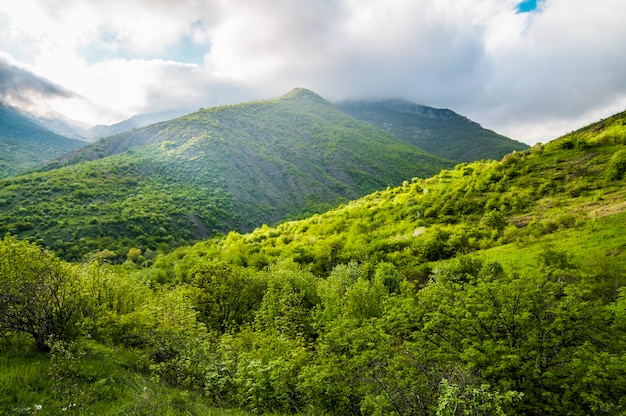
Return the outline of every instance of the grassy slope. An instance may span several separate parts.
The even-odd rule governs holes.
[[[218,409],[213,408],[196,392],[192,393],[160,383],[150,378],[140,355],[132,350],[115,349],[94,343],[86,343],[79,356],[68,354],[64,356],[30,352],[28,345],[24,345],[25,351],[10,351],[0,355],[0,414],[29,415],[39,414],[50,415],[81,415],[86,414],[105,415],[163,415],[174,416],[191,414],[213,416],[242,416],[249,413],[243,411]]]
[[[363,120],[385,130],[406,141],[437,156],[462,162],[470,162],[475,160],[490,159],[498,160],[509,153],[526,149],[527,145],[483,128],[478,124],[449,110],[436,109],[401,100],[388,100],[375,102],[348,102],[337,105],[344,111],[358,119]]]

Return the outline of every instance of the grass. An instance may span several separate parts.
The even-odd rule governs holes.
[[[34,348],[24,343],[21,350],[9,349],[0,354],[0,414],[5,415],[155,415],[172,416],[195,415],[220,416],[241,416],[249,414],[239,410],[219,409],[211,406],[200,392],[192,392],[172,387],[155,381],[142,368],[141,357],[134,351],[107,347],[88,340],[70,349],[50,354],[35,352]]]
[[[49,386],[45,376],[48,372],[49,360],[47,355],[39,353],[14,353],[0,356],[0,414],[26,414],[25,409],[29,408],[34,409],[34,405],[41,405],[44,403],[46,392]]]
[[[559,251],[566,252],[571,256],[575,265],[585,265],[598,268],[606,267],[607,263],[618,264],[626,268],[626,243],[624,243],[624,235],[626,220],[626,211],[615,214],[579,222],[570,228],[562,227],[551,233],[539,236],[527,236],[515,242],[475,252],[470,255],[500,262],[506,269],[521,272],[528,271],[537,267],[539,256],[549,247]]]

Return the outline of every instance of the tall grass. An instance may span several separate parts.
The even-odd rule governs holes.
[[[40,353],[28,345],[4,347],[0,355],[0,415],[152,415],[175,416],[200,415],[217,416],[221,415],[234,416],[247,415],[244,411],[225,410],[212,407],[200,393],[187,391],[156,382],[142,368],[141,358],[132,350],[110,348],[90,341],[55,349],[51,354]]]

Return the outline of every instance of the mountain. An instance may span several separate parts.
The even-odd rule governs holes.
[[[501,160],[466,163],[424,179],[416,178],[371,194],[321,214],[241,234],[233,231],[168,253],[133,247],[121,256],[104,249],[85,264],[69,264],[38,245],[9,236],[0,239],[0,373],[3,391],[0,414],[61,414],[68,410],[88,414],[401,414],[618,415],[626,413],[626,238],[626,113],[621,113],[548,143],[508,155]],[[24,176],[5,184],[27,201],[31,191],[57,193],[70,183],[81,196],[102,181],[126,181],[134,203],[119,208],[126,217],[119,225],[139,226],[131,220],[151,194],[133,186],[134,166],[131,157],[125,160],[106,158],[66,167],[81,175]],[[168,201],[159,193],[161,204],[144,213],[157,221]],[[71,204],[47,207],[61,220],[80,224],[60,211]],[[95,213],[104,199],[87,204],[81,209]],[[84,242],[75,235],[67,239],[80,250]],[[22,189],[22,183],[41,184],[42,188]],[[99,170],[103,159],[116,169]],[[247,108],[258,118],[261,110]]]
[[[324,275],[338,265],[356,261],[373,269],[376,262],[392,262],[409,279],[423,279],[423,265],[480,250],[509,244],[532,245],[544,236],[588,225],[593,228],[594,221],[601,217],[619,215],[621,219],[626,213],[626,112],[615,115],[545,144],[540,144],[521,152],[513,152],[500,161],[481,161],[460,165],[425,179],[416,179],[401,186],[375,192],[336,209],[302,220],[282,223],[275,228],[260,228],[246,235],[199,243],[186,254],[176,253],[177,258],[185,257],[185,262],[194,262],[189,253],[196,251],[203,257],[229,260],[236,245],[238,260],[248,264],[266,265],[282,257],[292,258],[317,274]],[[606,250],[626,257],[626,237],[620,229],[616,238],[601,242],[585,235],[585,231],[572,241],[579,251],[590,250],[589,259],[593,258],[595,250]],[[283,240],[280,250],[273,251],[267,246]],[[565,243],[554,237],[555,244]]]
[[[83,123],[58,113],[53,113],[45,116],[41,116],[33,114],[25,114],[29,117],[36,123],[48,130],[56,134],[66,137],[89,142],[89,135],[88,133],[91,127],[88,123]]]
[[[56,134],[37,123],[30,117],[15,108],[0,104],[0,178],[14,175],[27,170],[86,144],[79,140],[72,139]]]
[[[230,230],[246,231],[261,225],[321,211],[376,190],[396,185],[407,179],[429,176],[454,163],[428,154],[379,129],[349,116],[309,90],[297,89],[277,99],[205,109],[189,115],[109,137],[65,155],[38,172],[0,183],[0,232],[11,232],[40,242],[68,258],[80,258],[86,254],[106,249],[125,252],[132,245],[155,250],[161,242],[174,246]]]
[[[621,113],[551,142],[508,155],[501,161],[484,161],[457,165],[432,177],[374,193],[329,212],[240,235],[234,233],[157,257],[140,273],[155,282],[187,282],[201,292],[195,303],[201,321],[222,336],[212,351],[232,351],[228,371],[210,371],[214,395],[250,410],[263,397],[266,412],[307,407],[320,413],[361,414],[429,414],[455,414],[460,409],[473,414],[547,414],[596,414],[600,406],[610,414],[624,414],[624,387],[612,388],[626,373],[626,343],[624,322],[626,275],[626,113]],[[252,404],[238,404],[236,395],[248,393],[253,376],[222,390],[216,387],[232,381],[231,375],[253,367],[259,368],[255,376],[284,367],[280,377],[274,371],[263,380],[281,379],[280,391],[300,400],[292,407],[281,405],[279,394],[253,393]],[[244,281],[249,285],[246,299],[235,296]],[[193,352],[181,351],[180,357],[194,357]],[[272,340],[289,340],[289,347]],[[255,347],[236,349],[245,343]],[[304,352],[295,359],[293,351]]]
[[[498,160],[508,153],[526,149],[528,145],[508,138],[483,128],[478,124],[448,109],[438,109],[421,105],[403,99],[390,99],[379,101],[349,101],[338,103],[337,107],[356,118],[367,122],[393,134],[402,139],[430,153],[440,157],[461,162],[470,162],[475,160],[490,159]]]
[[[31,118],[34,122],[56,134],[89,142],[92,142],[98,139],[114,135],[137,128],[144,127],[155,123],[172,119],[183,115],[190,112],[180,109],[153,113],[141,114],[111,125],[100,125],[92,126],[85,123],[82,123],[59,114],[46,117],[42,117],[29,114],[27,116]]]
[[[167,111],[137,115],[118,123],[110,125],[100,125],[92,127],[84,132],[85,136],[88,140],[93,140],[118,134],[137,128],[144,127],[158,122],[165,121],[184,115],[189,112],[182,110],[170,110],[172,111]]]

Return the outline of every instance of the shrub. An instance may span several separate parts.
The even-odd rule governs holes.
[[[78,277],[74,267],[56,258],[53,254],[27,242],[19,242],[13,237],[6,237],[0,243],[0,332],[15,331],[32,335],[39,350],[48,352],[50,339],[70,339],[82,309],[82,301],[77,283]]]
[[[621,180],[624,176],[626,172],[626,150],[620,150],[611,157],[607,171],[607,175],[609,180]]]

